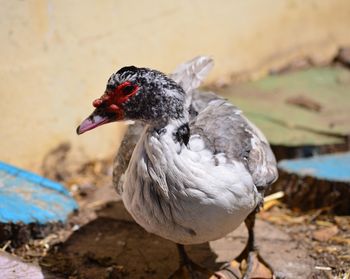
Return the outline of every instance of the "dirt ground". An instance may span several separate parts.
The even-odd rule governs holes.
[[[111,160],[90,162],[76,169],[58,169],[53,173],[47,172],[46,175],[55,179],[59,178],[65,183],[79,203],[80,211],[72,216],[68,224],[63,228],[52,232],[44,239],[32,240],[16,249],[10,243],[6,243],[3,250],[17,255],[27,261],[38,262],[46,278],[149,278],[167,278],[178,268],[178,258],[175,244],[146,232],[134,222],[124,208],[111,183]],[[273,268],[278,278],[349,278],[350,266],[350,216],[335,216],[327,213],[329,208],[300,213],[299,209],[289,209],[277,199],[267,203],[267,208],[259,213],[256,228],[257,244],[263,257]],[[207,244],[186,247],[190,257],[199,264],[213,271],[217,270],[225,261],[232,260],[244,247],[247,235],[244,225],[224,238]]]

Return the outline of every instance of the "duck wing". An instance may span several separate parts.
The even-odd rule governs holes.
[[[271,149],[265,137],[259,129],[246,118],[238,108],[211,92],[202,93],[196,92],[193,95],[192,107],[197,115],[190,123],[190,129],[191,135],[199,135],[203,140],[207,149],[209,149],[214,155],[219,153],[224,154],[229,161],[234,161],[243,163],[251,175],[256,186],[259,192],[263,193],[267,186],[274,182],[277,178],[277,172],[276,161]]]

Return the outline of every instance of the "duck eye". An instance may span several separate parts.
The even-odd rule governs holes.
[[[126,86],[122,88],[122,93],[126,95],[127,95],[133,92],[135,88],[135,86],[133,85],[126,85]]]

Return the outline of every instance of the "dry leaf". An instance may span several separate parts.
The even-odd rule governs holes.
[[[337,226],[335,225],[328,227],[317,230],[312,233],[312,237],[316,240],[322,242],[328,241],[331,238],[337,234],[339,230]]]
[[[337,222],[338,227],[339,227],[343,230],[350,230],[350,216],[336,216],[334,217],[336,224]]]
[[[299,216],[295,217],[282,213],[275,214],[275,213],[270,214],[270,212],[262,211],[259,215],[261,219],[265,220],[272,223],[285,225],[286,224],[302,224],[306,222],[308,218],[307,216]]]
[[[279,191],[264,197],[264,203],[274,200],[276,200],[284,197],[284,195],[285,195],[283,191]]]
[[[348,238],[344,238],[340,236],[332,236],[334,237],[330,237],[332,238],[330,239],[332,243],[340,244],[344,245],[343,244],[350,246],[350,239]]]
[[[235,277],[235,278],[239,279],[243,278],[242,274],[240,270],[240,263],[235,260],[234,260],[229,263],[229,267],[225,265],[221,270],[214,273],[209,279],[227,278],[231,278],[233,274]]]
[[[265,202],[262,209],[263,211],[267,211],[271,209],[273,207],[277,205],[281,204],[281,202],[277,200],[270,200],[272,201]]]
[[[334,225],[332,222],[320,220],[317,220],[316,223],[317,225],[325,227],[333,227]]]

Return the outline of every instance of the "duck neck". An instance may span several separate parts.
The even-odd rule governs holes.
[[[190,135],[188,125],[188,121],[185,117],[180,119],[169,119],[165,125],[147,125],[145,128],[145,132],[141,140],[140,148],[142,148],[142,152],[139,153],[144,156],[147,167],[147,171],[140,177],[149,177],[151,183],[149,184],[156,194],[163,196],[165,199],[169,199],[169,187],[172,185],[176,185],[178,182],[172,179],[174,168],[177,169],[176,165],[174,162],[179,159],[179,155],[186,148],[189,141],[189,137]],[[170,180],[174,181],[169,184],[169,180]],[[144,179],[141,183],[145,183]]]
[[[161,132],[168,128],[172,128],[175,130],[185,125],[189,126],[188,125],[189,121],[189,114],[188,110],[184,109],[183,113],[178,117],[174,118],[163,118],[153,122],[148,125],[150,129],[154,130],[158,132]]]

